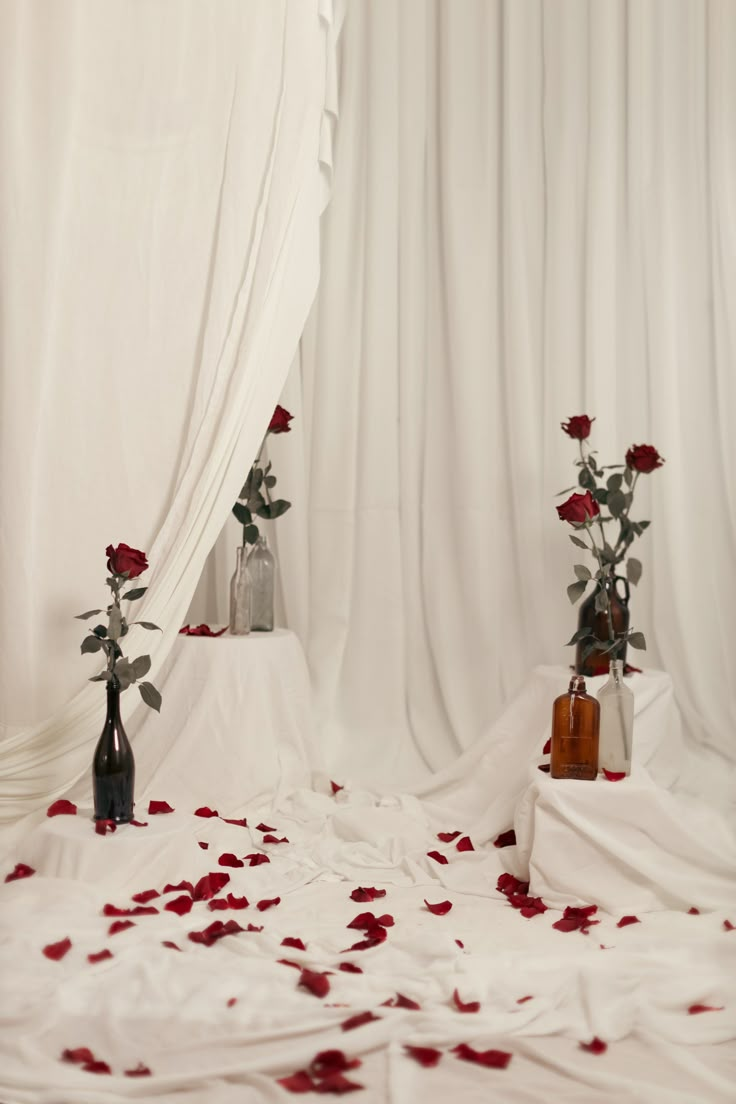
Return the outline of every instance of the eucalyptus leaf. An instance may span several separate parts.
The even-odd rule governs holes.
[[[593,494],[594,499],[601,505],[606,505],[608,497],[609,492],[604,488],[597,488]]]
[[[277,481],[276,477],[271,475],[264,476],[264,483],[267,488],[272,489],[275,485]]]
[[[244,538],[246,543],[251,544],[255,544],[258,539],[259,531],[257,525],[254,524],[244,527]]]
[[[596,639],[595,641],[585,646],[582,651],[582,659],[584,660],[588,658],[593,652],[601,650],[603,642]]]
[[[623,492],[618,491],[609,495],[607,503],[608,509],[613,517],[620,517],[626,507],[626,497]]]
[[[650,522],[649,520],[644,520],[646,521],[641,521],[638,523],[640,528],[642,531],[649,527],[651,523]]]
[[[75,615],[75,619],[83,619],[85,620],[104,612],[100,609],[96,609],[94,610],[88,611],[80,615]]]
[[[139,588],[135,588],[122,595],[122,599],[125,600],[132,601],[140,599],[147,591],[148,587],[141,587]]]
[[[574,485],[576,486],[569,487],[561,491],[556,493],[556,497],[576,491],[578,485]]]
[[[594,635],[592,629],[588,627],[577,630],[565,646],[570,646],[576,644],[581,640]]]
[[[608,598],[605,590],[602,589],[597,592],[595,599],[595,612],[604,612],[608,607]]]
[[[607,481],[607,487],[609,491],[616,492],[620,490],[623,480],[623,474],[619,473],[615,473],[610,476]]]
[[[148,672],[151,666],[151,659],[149,655],[144,655],[138,657],[132,661],[131,667],[135,675],[136,680],[143,678]]]
[[[277,499],[257,511],[259,516],[263,518],[272,520],[281,516],[291,507],[291,503],[286,500],[281,499]]]
[[[107,630],[106,626],[102,625],[97,625],[92,631],[94,635],[101,639],[105,638],[107,634]]]
[[[116,662],[114,674],[118,681],[121,691],[127,689],[130,685],[136,681],[136,678],[133,666],[127,658],[121,658]]]
[[[640,650],[646,650],[646,642],[643,633],[639,632],[632,632],[628,637],[628,643],[634,648]]]
[[[88,681],[98,682],[99,681],[109,681],[112,677],[111,673],[107,670],[97,675],[92,677]]]
[[[144,628],[150,630],[162,631],[159,626],[147,621],[135,621],[130,624],[133,625],[139,625]]]
[[[626,566],[627,580],[633,585],[637,585],[642,575],[642,565],[640,561],[633,557],[629,557]]]
[[[249,497],[248,502],[248,507],[252,515],[253,514],[260,514],[261,510],[267,505],[264,496],[258,491],[253,491]]]
[[[99,652],[102,647],[102,642],[96,635],[90,635],[85,638],[82,643],[80,649],[82,654]]]
[[[590,551],[589,547],[586,543],[576,536],[572,534],[568,534],[570,539],[572,543],[581,548],[587,550],[585,551]]]
[[[574,572],[578,580],[589,581],[591,578],[591,573],[589,568],[584,565],[578,564],[574,566]]]
[[[162,701],[161,695],[157,689],[150,682],[141,682],[138,687],[143,701],[150,707],[160,713]]]
[[[586,588],[586,583],[583,581],[578,581],[567,586],[567,594],[571,604],[577,602],[584,592]]]
[[[582,467],[578,477],[579,484],[585,489],[592,491],[596,489],[595,479],[587,467]]]
[[[252,517],[250,509],[247,506],[240,502],[236,502],[232,508],[232,512],[240,524],[245,525],[249,525],[252,521]]]

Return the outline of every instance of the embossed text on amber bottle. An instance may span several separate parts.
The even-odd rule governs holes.
[[[581,675],[573,675],[570,680],[568,691],[556,699],[553,706],[551,749],[551,776],[557,778],[596,780],[598,768],[600,708],[598,701],[586,693],[585,680]]]

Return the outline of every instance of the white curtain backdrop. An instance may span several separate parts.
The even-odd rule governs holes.
[[[148,594],[135,613],[162,626],[163,635],[132,630],[129,654],[153,653],[153,680],[180,626],[208,552],[262,437],[297,346],[318,280],[319,215],[325,201],[335,92],[334,47],[339,21],[330,0],[221,0],[213,5],[187,0],[90,4],[75,0],[36,2],[3,5],[0,13],[0,278],[1,283],[0,386],[4,430],[0,444],[0,598],[0,698],[2,717],[0,819],[12,818],[60,792],[89,766],[90,741],[100,728],[100,687],[82,685],[98,666],[78,654],[85,627],[72,615],[105,602],[105,546],[124,541],[149,553]],[[123,699],[129,711],[140,699],[133,690]]]
[[[274,525],[289,622],[305,640],[328,749],[353,777],[402,785],[447,763],[484,733],[537,663],[570,663],[577,615],[564,594],[576,555],[554,510],[556,492],[575,481],[576,448],[559,426],[571,414],[596,416],[593,441],[605,463],[621,462],[631,443],[653,443],[667,460],[662,470],[639,480],[634,516],[653,520],[637,547],[645,574],[632,599],[632,623],[647,636],[648,649],[630,660],[671,673],[689,732],[726,759],[736,757],[730,630],[736,605],[736,434],[736,127],[736,6],[728,0],[463,0],[375,0],[350,6],[340,46],[341,114],[336,146],[334,196],[324,222],[321,288],[282,402],[295,414],[292,433],[272,443],[280,490],[295,506]]]

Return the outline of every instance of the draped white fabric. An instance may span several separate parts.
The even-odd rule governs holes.
[[[324,221],[321,287],[283,401],[295,415],[292,433],[271,445],[280,489],[295,507],[274,525],[289,623],[305,641],[320,712],[333,751],[356,777],[402,784],[448,762],[483,733],[537,663],[569,662],[577,612],[565,597],[575,553],[555,512],[556,492],[574,482],[577,450],[558,425],[572,413],[595,415],[593,440],[604,463],[620,462],[631,443],[653,443],[667,460],[663,469],[639,480],[634,515],[653,520],[637,547],[645,572],[632,600],[632,623],[647,636],[648,650],[631,661],[670,672],[689,732],[733,761],[736,717],[728,628],[736,605],[736,437],[732,431],[736,410],[736,128],[736,5],[718,0],[443,2],[376,0],[351,7],[341,41],[341,102],[333,199]]]
[[[4,523],[0,552],[2,721],[0,818],[11,818],[63,789],[89,766],[90,740],[100,728],[100,686],[79,688],[98,665],[78,656],[83,627],[71,615],[104,603],[105,546],[123,541],[148,552],[150,591],[135,613],[163,627],[163,635],[131,630],[129,653],[152,652],[152,679],[176,636],[206,558],[262,437],[297,346],[318,279],[319,216],[324,203],[335,96],[334,44],[338,25],[331,0],[223,0],[213,5],[186,0],[38,3],[4,4],[0,13],[0,279],[2,283],[0,512]],[[133,690],[124,697],[128,709],[141,700]]]

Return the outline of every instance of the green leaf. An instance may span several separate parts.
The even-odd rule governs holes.
[[[565,646],[570,646],[577,643],[581,640],[594,635],[591,628],[588,627],[577,630]]]
[[[579,484],[585,489],[593,491],[596,489],[596,484],[595,479],[587,467],[582,467],[578,477]]]
[[[567,594],[571,604],[574,604],[583,594],[586,588],[586,582],[582,581],[578,581],[567,586]]]
[[[640,632],[631,632],[628,636],[628,643],[634,648],[640,650],[646,650],[646,643],[644,635]]]
[[[151,666],[151,659],[149,655],[142,655],[133,660],[131,666],[135,676],[136,680],[143,678],[148,672]]]
[[[276,477],[271,475],[264,476],[264,483],[267,488],[272,489],[275,485],[277,481]]]
[[[556,497],[570,493],[577,490],[577,485],[569,487],[561,491],[556,493]]]
[[[587,581],[591,580],[591,574],[590,570],[587,566],[578,564],[579,565],[574,565],[574,572],[578,580]]]
[[[603,642],[597,639],[583,648],[582,655],[583,660],[587,659],[593,652],[602,650]]]
[[[620,473],[615,473],[610,476],[607,481],[607,487],[610,492],[616,492],[620,490],[623,480],[623,475]]]
[[[232,508],[232,512],[240,524],[245,525],[250,525],[252,521],[252,517],[250,509],[241,502],[237,502]]]
[[[593,497],[599,504],[603,505],[607,505],[608,494],[609,492],[604,488],[597,488],[593,493]]]
[[[633,585],[637,585],[642,575],[642,565],[640,561],[634,557],[630,557],[627,562],[626,567],[627,580]]]
[[[633,473],[631,469],[627,465],[623,473],[623,478],[627,486],[631,487],[633,480]]]
[[[147,629],[152,630],[162,631],[159,626],[147,621],[135,621],[130,624],[133,625],[139,625]]]
[[[613,517],[619,517],[626,507],[626,497],[623,492],[618,491],[609,495],[607,503],[609,511]]]
[[[608,606],[608,599],[605,590],[601,589],[596,595],[595,600],[595,612],[605,612]]]
[[[109,617],[108,636],[111,640],[116,640],[121,636],[122,626],[122,614],[119,606],[113,605],[110,611]]]
[[[135,588],[122,595],[122,599],[125,600],[132,601],[140,599],[147,591],[148,587],[142,587],[140,588]]]
[[[99,652],[102,647],[102,642],[96,635],[90,635],[84,639],[81,645],[80,650],[82,654]]]
[[[106,638],[107,634],[107,630],[106,626],[102,625],[97,625],[92,631],[94,635],[101,639]]]
[[[291,503],[286,500],[278,499],[269,504],[266,504],[257,511],[258,515],[263,518],[273,520],[283,515],[290,507]]]
[[[95,676],[91,677],[88,681],[98,682],[99,681],[109,681],[112,676],[109,671],[105,671]]]
[[[638,523],[642,531],[643,531],[650,526],[651,522],[647,520]]]
[[[570,539],[572,543],[581,548],[587,551],[591,551],[589,547],[584,541],[572,534],[568,534]]]
[[[252,524],[244,528],[244,534],[245,542],[249,544],[255,544],[258,539],[259,531],[257,525]]]
[[[162,701],[161,695],[157,689],[149,682],[141,682],[138,687],[143,701],[150,707],[160,713]]]
[[[133,666],[127,658],[121,658],[115,663],[114,674],[118,681],[121,690],[127,689],[130,685],[136,681],[136,678]]]
[[[75,619],[83,619],[85,620],[104,612],[100,609],[95,609],[87,612],[80,615],[75,615]]]

